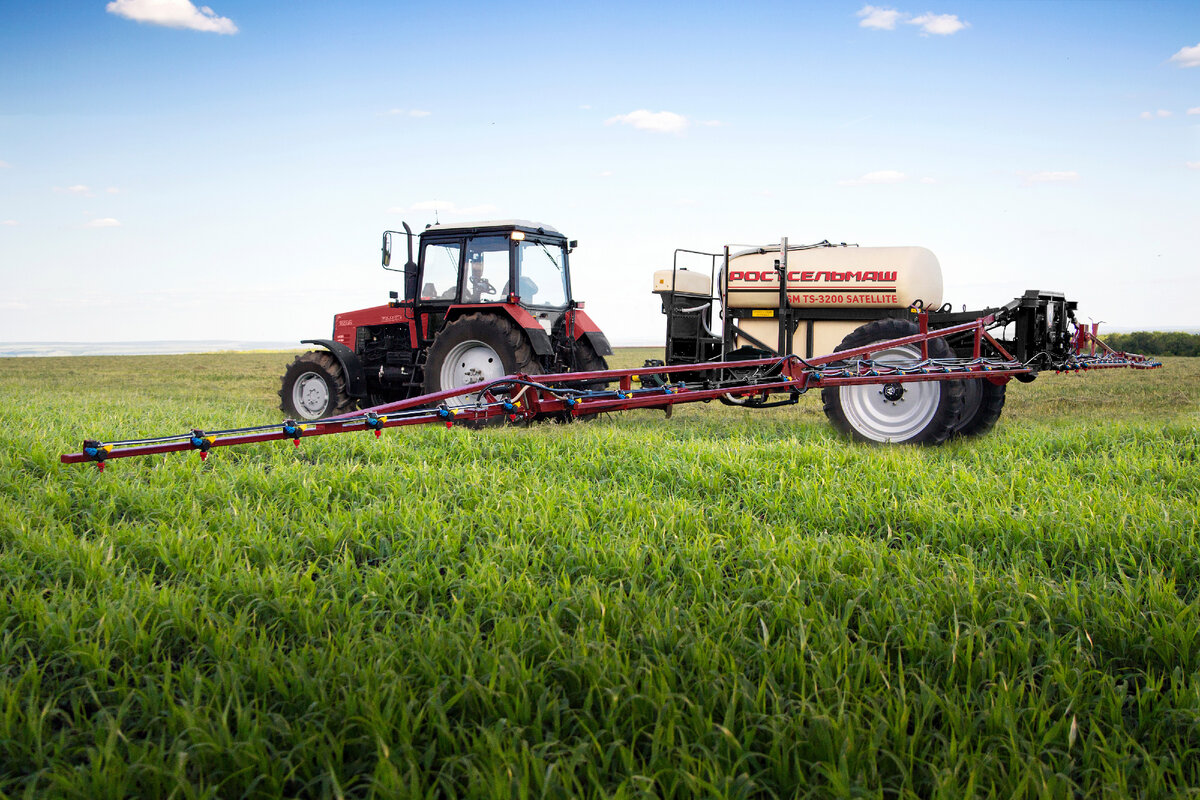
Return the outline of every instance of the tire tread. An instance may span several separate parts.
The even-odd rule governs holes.
[[[295,413],[289,406],[292,386],[297,376],[305,371],[322,370],[330,379],[330,396],[334,406],[324,416],[334,416],[353,411],[357,405],[356,401],[348,395],[348,382],[336,357],[327,351],[308,351],[302,354],[297,355],[285,371],[278,394],[280,398],[280,410],[286,413]]]

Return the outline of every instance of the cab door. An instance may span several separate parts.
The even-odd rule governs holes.
[[[460,300],[460,280],[463,269],[463,238],[457,237],[422,242],[421,246],[417,296],[416,301],[418,335],[423,344],[428,344],[444,324],[447,310]]]

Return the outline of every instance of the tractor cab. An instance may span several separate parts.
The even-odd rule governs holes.
[[[430,225],[420,234],[419,255],[415,261],[412,255],[413,232],[386,231],[383,236],[383,268],[406,273],[404,303],[446,305],[500,303],[547,311],[562,311],[571,305],[568,257],[575,244],[549,225],[521,220]],[[407,238],[409,258],[402,271],[391,266],[394,236]]]

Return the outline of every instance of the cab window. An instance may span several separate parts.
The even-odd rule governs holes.
[[[468,242],[463,285],[462,303],[479,303],[502,302],[506,300],[509,280],[510,252],[510,239],[506,236],[476,237]]]
[[[456,300],[460,267],[461,244],[457,242],[426,245],[424,253],[424,270],[421,289],[419,295],[421,300]]]
[[[562,307],[566,305],[567,295],[565,266],[566,260],[566,250],[562,245],[545,244],[540,242],[527,240],[520,242],[519,255],[520,277],[517,290],[523,304],[535,306],[545,306]]]

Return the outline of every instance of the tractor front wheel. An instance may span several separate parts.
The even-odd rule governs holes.
[[[874,443],[910,443],[930,445],[942,444],[955,433],[963,401],[962,381],[945,380],[898,383],[853,385],[822,389],[824,411],[836,429],[859,441]],[[918,333],[917,325],[908,320],[882,319],[863,325],[845,337],[835,352],[863,347],[878,342],[909,336]],[[869,355],[879,362],[920,360],[920,349],[916,344],[885,348]],[[928,340],[928,354],[931,359],[954,358],[954,353],[942,338]]]
[[[517,373],[536,374],[543,372],[536,360],[527,335],[509,321],[497,315],[476,313],[465,315],[446,325],[438,335],[430,348],[424,375],[424,392],[431,393],[460,388]],[[446,400],[448,407],[473,405],[480,395],[468,394]]]
[[[313,420],[350,412],[355,408],[354,400],[347,394],[347,382],[340,364],[332,354],[326,351],[310,351],[296,357],[285,373],[279,393],[281,401],[280,408],[294,420]]]

